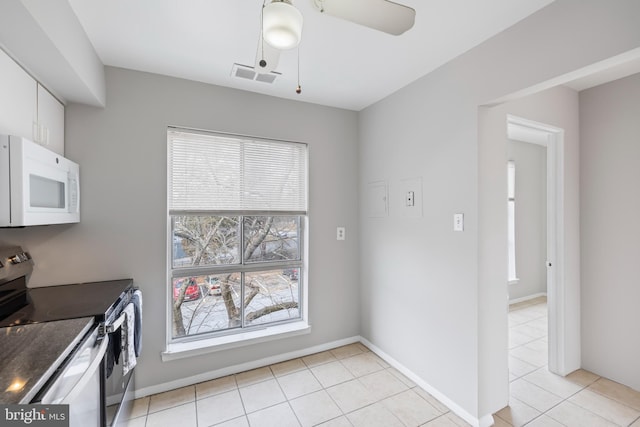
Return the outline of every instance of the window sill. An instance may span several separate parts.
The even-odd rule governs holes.
[[[311,327],[306,321],[300,321],[298,322],[268,327],[264,329],[211,338],[201,339],[187,342],[173,343],[168,343],[165,351],[160,354],[163,362],[215,352],[264,342],[279,339],[310,333]]]
[[[508,282],[509,285],[514,285],[519,283],[519,278],[514,278],[516,279],[510,279]]]

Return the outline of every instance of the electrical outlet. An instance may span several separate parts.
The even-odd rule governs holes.
[[[337,227],[337,240],[345,240],[346,237],[345,232],[345,227]]]
[[[464,231],[464,214],[460,213],[456,213],[455,215],[454,213],[454,231]]]

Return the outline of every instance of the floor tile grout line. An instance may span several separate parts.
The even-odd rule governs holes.
[[[514,355],[509,355],[512,357],[519,360],[520,361],[532,366],[535,367],[534,371],[545,367],[546,365],[538,366],[540,365],[534,365],[534,364],[519,357]],[[533,372],[532,370],[530,373]],[[527,374],[526,374],[524,375],[529,375]]]
[[[303,424],[298,415],[295,411],[291,404],[291,400],[290,400],[287,398],[285,402],[291,411],[301,427],[303,427]],[[285,397],[286,399],[286,394]]]
[[[195,415],[196,427],[200,427],[197,425],[199,424],[198,417],[198,411],[197,398],[197,394],[195,384],[191,387],[193,387],[192,391],[193,393],[193,399],[194,397],[193,403]],[[190,403],[192,402],[187,402]]]
[[[547,389],[542,386],[535,383],[523,377],[522,380],[527,382],[532,385],[540,389],[557,397],[563,400],[569,399],[559,395]],[[571,397],[577,393],[576,393],[568,397]],[[578,392],[582,391],[582,389]]]
[[[278,403],[278,404],[272,406],[275,406],[282,403],[286,403],[289,408],[298,422],[300,426],[304,426],[291,404],[291,399],[289,399],[278,379],[275,375],[275,374],[271,368],[272,364],[269,367],[280,390],[282,394],[285,399],[285,402]]]
[[[244,415],[247,419],[247,422],[250,424],[249,422],[247,410],[245,405],[244,400],[242,397],[242,393],[240,391],[240,387],[236,387],[238,388],[235,390],[237,392],[240,399],[240,402],[242,406]],[[236,383],[237,385],[237,382]]]
[[[195,415],[196,427],[200,427],[199,424],[200,424],[198,416],[198,410],[197,397],[197,393],[196,389],[195,384],[193,385],[194,399],[195,399],[193,403],[194,403]]]
[[[552,409],[566,402],[573,396],[579,393],[587,387],[580,388],[580,390],[566,398],[557,395],[549,390],[539,386],[538,387],[556,396],[561,398],[562,400],[556,404],[552,406],[533,419],[526,423],[525,426],[530,423],[534,420],[541,417],[543,414],[551,418],[560,424],[567,425],[548,414]],[[532,384],[537,386],[536,384],[529,382]],[[571,403],[573,402],[568,402]]]
[[[350,422],[348,423],[352,424],[350,420],[349,421],[347,417],[347,414],[340,406],[334,397],[328,392],[327,388],[324,388],[321,383],[321,387],[322,385],[323,389],[322,390],[328,395],[331,400],[339,410],[342,415],[340,416],[343,416]]]

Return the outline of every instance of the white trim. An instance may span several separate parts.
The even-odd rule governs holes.
[[[494,425],[494,420],[492,415],[488,414],[480,418],[474,417],[447,396],[426,382],[421,378],[392,357],[363,337],[359,337],[361,342],[377,355],[419,386],[421,388],[430,394],[439,401],[446,406],[453,412],[474,427],[488,427]]]
[[[548,332],[549,349],[548,354],[548,367],[551,372],[561,375],[566,375],[568,361],[566,348],[567,342],[565,323],[564,275],[565,277],[564,246],[564,178],[565,174],[564,165],[564,130],[556,127],[508,114],[507,119],[508,138],[513,139],[518,138],[525,142],[541,145],[547,147],[547,273],[548,317],[549,321]],[[537,135],[529,140],[527,135]]]
[[[542,293],[538,293],[519,298],[513,299],[514,300],[509,300],[509,305],[527,301],[530,300],[543,296],[547,296],[546,292]]]
[[[362,341],[359,336],[354,336],[303,349],[276,355],[256,360],[238,364],[188,377],[181,378],[176,380],[155,385],[135,390],[134,395],[135,399],[180,388],[238,373],[306,356],[316,353],[333,349],[342,346]]]
[[[516,279],[509,279],[508,282],[509,285],[515,285],[519,283],[519,278],[514,278]]]
[[[161,353],[161,358],[163,362],[189,357],[256,344],[268,341],[296,336],[310,333],[311,328],[306,321],[300,321],[280,325],[276,325],[253,331],[247,331],[216,337],[197,339],[191,341],[168,343],[165,351]]]

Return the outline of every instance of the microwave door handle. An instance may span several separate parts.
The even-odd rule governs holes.
[[[68,211],[73,213],[78,212],[79,212],[80,206],[80,191],[79,174],[73,174],[72,176],[74,177],[72,181],[73,181],[75,188],[75,196],[76,200],[75,204],[75,208],[72,212],[71,207],[72,206],[68,206]],[[72,194],[71,189],[69,192],[70,196]],[[70,180],[69,178],[68,181]]]

